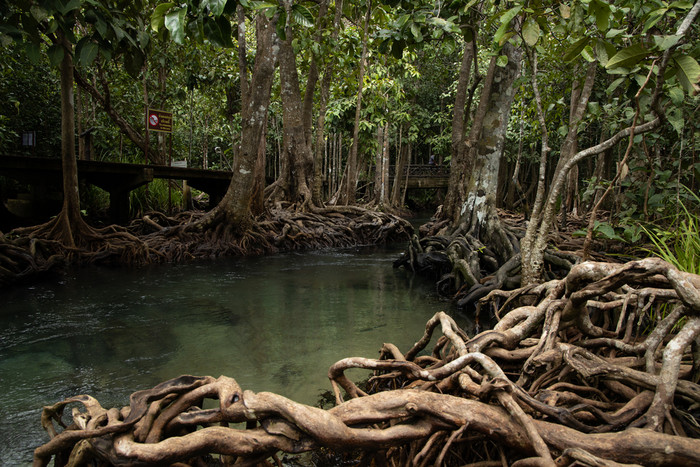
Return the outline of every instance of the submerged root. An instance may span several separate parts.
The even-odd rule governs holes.
[[[648,259],[624,264],[586,262],[574,266],[565,278],[513,292],[492,293],[481,301],[495,304],[502,319],[494,329],[469,338],[448,314],[439,312],[427,323],[424,335],[406,352],[385,343],[378,358],[350,357],[333,364],[328,373],[337,403],[329,409],[306,406],[272,393],[244,391],[232,378],[182,376],[132,395],[129,407],[107,410],[89,396],[77,396],[43,409],[42,423],[52,440],[35,450],[35,465],[63,465],[70,456],[115,465],[173,464],[188,465],[219,464],[267,465],[279,453],[354,451],[365,461],[383,465],[544,465],[555,466],[592,465],[700,465],[700,397],[698,353],[695,348],[700,329],[700,276],[683,273],[659,259]],[[372,375],[362,388],[345,376],[346,370],[362,368]],[[63,427],[61,414],[68,405],[74,405],[73,424]],[[205,398],[216,401],[212,408],[202,409]],[[662,309],[674,310],[662,318],[657,311]],[[436,335],[438,340],[432,349],[427,348]],[[215,462],[209,455],[221,454]]]

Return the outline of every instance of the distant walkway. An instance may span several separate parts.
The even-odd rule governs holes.
[[[226,193],[232,177],[232,172],[228,171],[112,162],[77,160],[79,179],[107,191],[110,196],[110,212],[115,222],[124,222],[128,220],[129,194],[132,190],[149,183],[155,179],[163,179],[186,180],[190,187],[209,194],[211,204],[217,203]],[[61,159],[23,156],[0,155],[0,175],[28,184],[60,187],[62,183],[62,166]],[[408,178],[407,189],[422,189],[446,187],[449,176],[449,167],[430,165],[412,165],[407,168]],[[395,169],[392,165],[389,171],[393,179]]]
[[[225,171],[138,164],[77,160],[79,179],[103,189],[110,194],[110,211],[114,221],[121,222],[128,221],[129,192],[158,178],[165,179],[186,180],[189,186],[209,194],[212,201],[217,201],[226,193],[233,172]],[[62,159],[21,156],[0,156],[0,175],[11,178],[31,185],[38,184],[62,187]]]

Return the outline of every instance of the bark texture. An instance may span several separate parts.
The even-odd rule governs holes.
[[[267,126],[267,115],[276,60],[279,53],[279,46],[275,32],[276,16],[271,21],[262,13],[257,13],[256,18],[256,31],[257,45],[254,65],[250,83],[243,84],[248,75],[241,76],[242,97],[245,95],[242,112],[242,130],[240,150],[233,163],[233,176],[227,192],[221,202],[198,224],[198,228],[206,228],[223,222],[236,232],[243,233],[249,228],[252,222],[251,204],[253,197],[253,190],[256,178],[256,166],[260,153],[259,149]],[[245,32],[245,23],[239,23],[239,34],[241,26]],[[248,91],[244,94],[244,89]]]

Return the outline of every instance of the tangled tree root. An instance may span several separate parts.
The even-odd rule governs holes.
[[[60,249],[56,242],[46,241],[27,237],[11,240],[0,231],[0,287],[52,271],[64,263],[63,257],[60,253]]]
[[[505,313],[495,328],[469,338],[446,313],[437,313],[427,324],[424,336],[404,354],[392,344],[384,344],[377,359],[355,357],[341,360],[328,369],[337,404],[328,410],[307,406],[271,393],[243,391],[232,378],[182,376],[132,395],[129,407],[105,410],[91,396],[77,396],[43,409],[42,423],[52,439],[35,450],[35,465],[76,465],[92,460],[113,465],[175,464],[180,465],[267,465],[280,451],[293,454],[324,448],[339,451],[360,449],[364,461],[385,465],[488,465],[541,466],[700,465],[700,427],[697,418],[700,402],[698,337],[700,333],[700,276],[683,273],[659,259],[648,259],[622,264],[587,262],[575,266],[564,280],[554,280],[534,288],[492,293],[482,301]],[[363,368],[374,373],[363,390],[344,375],[349,368]],[[65,427],[60,416],[69,404],[83,405],[72,409],[73,423]],[[430,355],[423,354],[437,330],[442,331]],[[215,408],[202,408],[204,399],[218,400]],[[246,427],[232,427],[228,424],[244,422]],[[516,306],[523,299],[535,304]],[[217,461],[210,454],[221,454]]]
[[[476,306],[479,300],[495,290],[512,290],[520,286],[521,257],[519,252],[520,239],[525,235],[524,218],[499,211],[499,217],[502,225],[500,231],[505,240],[512,246],[513,254],[507,254],[503,251],[498,251],[482,242],[470,233],[457,231],[450,234],[445,233],[449,223],[434,219],[420,228],[418,234],[413,235],[404,255],[394,263],[394,267],[403,267],[413,272],[437,279],[437,290],[440,295],[451,298],[461,310]],[[550,235],[550,243],[555,244],[557,248],[548,248],[544,256],[546,280],[564,277],[574,265],[580,263],[583,239],[574,238],[567,232],[575,230],[577,224],[571,224],[568,231],[554,232]],[[595,252],[592,257],[598,260],[611,260],[606,256]]]
[[[205,229],[192,228],[206,213],[197,211],[189,211],[170,217],[158,212],[152,212],[134,221],[126,228],[112,225],[98,230],[81,221],[72,235],[81,241],[71,245],[55,238],[64,228],[56,220],[40,226],[18,229],[11,233],[13,241],[0,235],[0,287],[26,277],[31,277],[64,263],[103,263],[135,265],[156,262],[178,262],[196,259],[226,256],[247,256],[284,251],[383,244],[407,239],[412,231],[411,225],[399,217],[358,207],[340,207],[301,212],[280,209],[270,211],[241,234],[225,223],[220,223]]]
[[[138,234],[148,247],[149,253],[154,261],[179,261],[198,258],[239,255],[255,255],[285,251],[384,244],[393,241],[406,240],[412,231],[411,224],[399,217],[358,207],[339,207],[324,209],[315,209],[311,212],[274,209],[259,218],[242,234],[235,231],[232,226],[222,223],[203,230],[192,228],[206,214],[189,212],[172,219],[158,213],[152,213],[132,223],[129,230]]]

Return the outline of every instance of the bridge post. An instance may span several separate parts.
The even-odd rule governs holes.
[[[123,225],[129,222],[129,198],[130,190],[115,190],[113,191],[109,191],[110,201],[109,212],[112,222]]]

